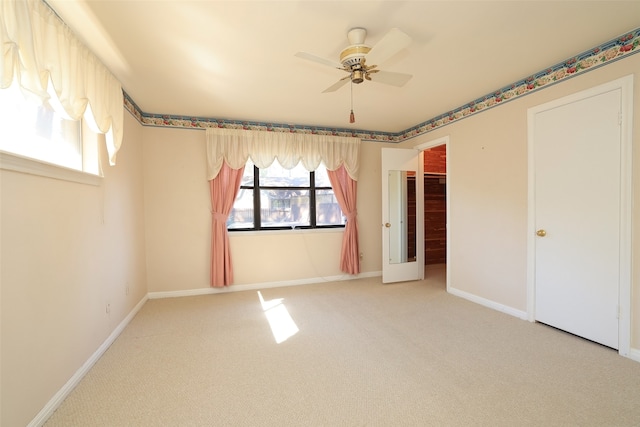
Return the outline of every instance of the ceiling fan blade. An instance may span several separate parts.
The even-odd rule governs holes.
[[[329,66],[333,68],[343,69],[343,65],[337,62],[329,60],[307,52],[296,52],[295,56],[300,58],[316,62],[325,65]]]
[[[372,47],[370,51],[366,56],[366,60],[367,64],[376,65],[380,65],[397,53],[408,46],[412,40],[407,34],[396,28],[392,28],[376,45]]]
[[[370,74],[370,80],[376,82],[380,83],[394,86],[399,87],[404,86],[412,77],[412,75],[408,74],[393,72],[379,71],[374,74]]]
[[[323,91],[322,93],[333,92],[339,89],[347,83],[350,82],[350,75],[347,75],[347,76],[341,79]]]

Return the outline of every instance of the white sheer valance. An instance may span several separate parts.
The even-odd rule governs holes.
[[[124,114],[123,95],[121,85],[92,52],[77,39],[70,30],[46,4],[39,0],[1,0],[0,5],[0,41],[2,48],[0,55],[0,88],[4,89],[17,83],[25,93],[35,96],[44,101],[50,99],[50,93],[54,93],[60,103],[51,102],[52,107],[63,108],[60,112],[73,120],[85,118],[96,133],[106,133],[107,146],[110,163],[115,164],[116,154],[122,143]]]
[[[275,159],[286,169],[294,168],[300,161],[308,171],[314,171],[322,161],[328,170],[336,170],[343,164],[349,175],[353,180],[357,180],[359,169],[359,153],[361,140],[357,138],[295,133],[264,131],[250,131],[237,129],[207,128],[206,134],[208,170],[208,181],[213,179],[218,175],[224,160],[233,170],[244,166],[250,156],[256,166],[263,168],[269,167]]]

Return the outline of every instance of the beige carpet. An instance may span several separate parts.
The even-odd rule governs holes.
[[[444,285],[444,268],[429,269],[430,280],[383,285],[378,278],[271,289],[260,292],[253,291],[149,301],[46,424],[50,426],[492,426],[640,426],[640,363],[625,359],[612,350],[543,325],[530,323],[447,294]],[[287,328],[279,339],[289,338],[277,344],[267,318],[275,314]]]

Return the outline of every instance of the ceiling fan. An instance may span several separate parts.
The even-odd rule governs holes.
[[[333,67],[350,73],[323,91],[323,93],[336,91],[350,81],[352,83],[359,84],[366,80],[401,87],[411,79],[412,75],[401,73],[378,70],[378,65],[383,63],[410,44],[413,39],[397,28],[390,29],[381,40],[372,47],[365,44],[365,40],[367,33],[366,29],[357,27],[350,30],[347,36],[350,43],[340,54],[340,63],[305,52],[297,52],[295,56]]]

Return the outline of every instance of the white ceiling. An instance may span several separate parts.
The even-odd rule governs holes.
[[[258,1],[46,0],[58,14],[121,81],[123,88],[144,113],[390,132],[399,132],[486,95],[617,37],[640,26],[640,1],[356,1],[262,0]],[[347,32],[354,27],[365,27],[368,32],[366,43],[372,47],[390,28],[397,27],[412,37],[412,44],[379,67],[383,70],[413,74],[412,78],[402,89],[368,81],[352,87],[356,123],[349,125],[350,85],[332,93],[320,93],[347,73],[295,57],[295,52],[304,51],[338,62],[340,51],[348,45]]]

